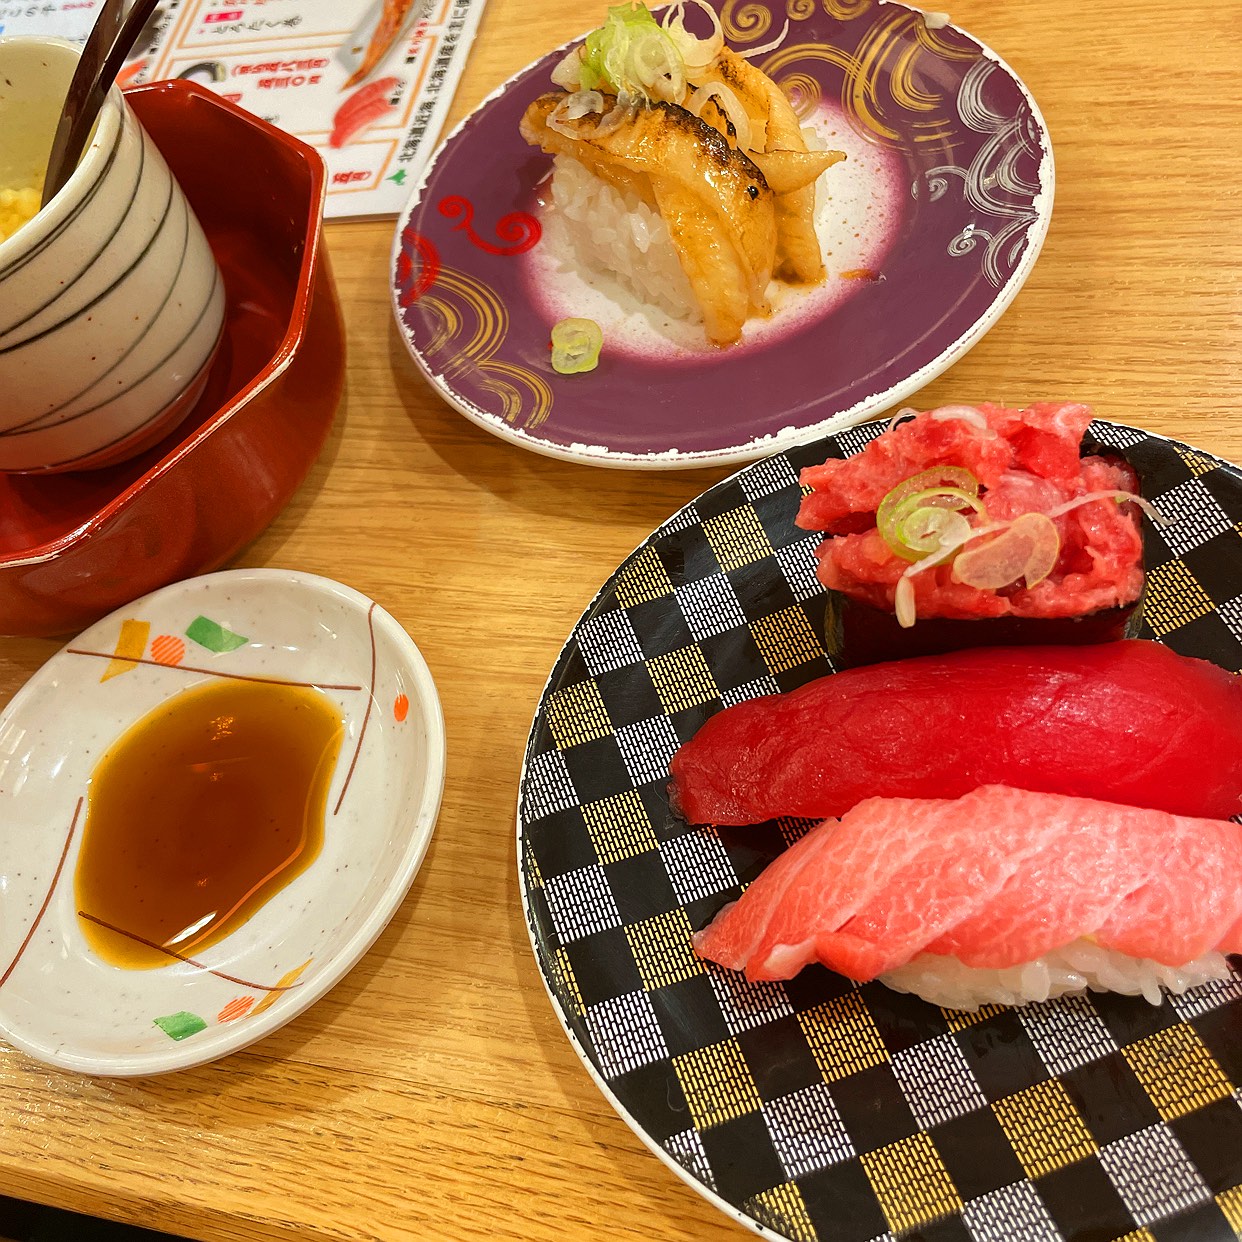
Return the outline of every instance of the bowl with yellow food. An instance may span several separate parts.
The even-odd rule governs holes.
[[[204,386],[222,335],[225,297],[221,273],[197,217],[160,152],[116,87],[109,92],[83,155],[64,186],[41,208],[42,181],[61,109],[80,53],[74,44],[54,38],[0,38],[0,393],[0,472],[50,472],[92,469],[127,459],[158,441],[190,411]]]
[[[13,187],[0,186],[0,242],[7,240],[23,225],[29,222],[38,212],[40,205],[40,185],[34,182],[41,182],[41,178],[32,175],[29,185]]]

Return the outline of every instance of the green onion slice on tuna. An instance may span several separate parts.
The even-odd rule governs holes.
[[[597,366],[603,340],[602,331],[597,323],[592,320],[583,318],[565,318],[555,324],[551,331],[551,365],[556,372],[566,375],[591,371]]]
[[[945,539],[941,547],[911,564],[904,570],[895,587],[894,600],[896,619],[902,628],[912,627],[916,620],[914,576],[948,560],[956,554],[969,542],[984,535],[1005,531],[1010,524],[1005,522],[987,524],[977,528],[968,528],[956,539]]]
[[[942,547],[906,568],[897,582],[894,595],[895,614],[900,626],[909,629],[917,620],[913,577],[927,569],[953,559],[953,579],[978,588],[996,590],[1025,578],[1028,588],[1047,577],[1055,566],[1060,550],[1060,535],[1050,516],[1032,511],[1010,521],[995,522],[966,530],[958,540],[946,540]],[[972,553],[963,551],[967,544],[988,535],[997,536],[976,550],[972,561]],[[965,568],[959,573],[958,564],[967,557]]]
[[[1048,516],[1054,518],[1062,515],[1080,506],[1099,500],[1113,500],[1118,504],[1133,503],[1157,526],[1166,527],[1172,524],[1172,519],[1168,518],[1153,504],[1141,496],[1124,490],[1106,490],[1088,493],[1065,502],[1048,511]]]
[[[905,560],[916,562],[950,544],[957,546],[972,528],[963,511],[972,511],[987,522],[988,514],[978,495],[979,483],[967,469],[953,466],[941,466],[920,472],[890,490],[877,508],[877,526],[880,534],[892,551]]]
[[[1061,542],[1057,527],[1050,517],[1038,512],[1027,512],[1016,518],[993,538],[972,548],[960,550],[953,562],[952,577],[955,581],[984,590],[997,590],[1023,580],[1028,589],[1051,574],[1060,553]]]
[[[1156,525],[1167,526],[1171,521],[1147,500],[1131,492],[1107,490],[1088,493],[1065,502],[1044,513],[1029,511],[1010,521],[990,523],[954,532],[942,530],[940,546],[909,565],[898,580],[894,591],[894,608],[899,625],[907,629],[916,622],[914,576],[953,558],[952,578],[963,584],[994,591],[1022,580],[1028,589],[1050,575],[1060,554],[1060,537],[1054,519],[1084,505],[1101,500],[1112,500],[1118,504],[1135,503]],[[977,548],[964,551],[965,545],[988,535],[997,536]]]

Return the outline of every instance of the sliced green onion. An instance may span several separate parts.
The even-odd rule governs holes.
[[[916,620],[915,590],[912,579],[906,572],[899,579],[896,585],[894,596],[895,615],[900,628],[911,628]]]
[[[881,511],[888,504],[896,503],[913,493],[934,488],[950,487],[957,488],[972,495],[978,495],[979,482],[967,468],[948,465],[942,465],[926,469],[906,479],[889,491],[881,502]]]
[[[688,0],[704,12],[712,26],[712,32],[706,39],[701,39],[686,30],[684,24],[685,2],[674,3],[665,13],[660,25],[678,47],[689,77],[694,79],[708,69],[724,48],[724,37],[719,18],[713,8],[702,0]]]
[[[904,560],[917,561],[942,547],[947,540],[959,540],[970,527],[961,511],[970,509],[986,522],[988,517],[985,507],[978,497],[979,483],[969,470],[953,466],[942,466],[925,470],[900,483],[886,494],[877,510],[877,527],[882,537],[893,552]]]
[[[1134,503],[1157,526],[1166,527],[1172,524],[1172,520],[1163,514],[1154,504],[1137,494],[1122,490],[1108,490],[1088,493],[1061,504],[1048,511],[1048,516],[1054,518],[1062,515],[1078,507],[1096,500],[1113,500],[1119,505],[1126,503]]]
[[[980,484],[968,469],[945,465],[924,470],[892,488],[881,501],[876,514],[877,530],[895,555],[910,562],[894,586],[894,608],[898,624],[907,629],[917,621],[914,576],[952,560],[952,579],[980,590],[996,590],[1022,582],[1029,589],[1052,574],[1061,553],[1061,536],[1053,519],[1098,499],[1137,504],[1154,523],[1167,526],[1169,520],[1152,504],[1136,494],[1118,490],[1091,492],[1051,508],[1047,513],[1029,511],[1009,521],[992,522],[979,496]],[[964,417],[980,413],[952,408],[936,412],[942,417]],[[967,510],[979,516],[981,523],[972,527]],[[994,537],[972,548],[965,547],[986,536]]]
[[[934,502],[913,508],[897,523],[897,535],[903,559],[914,560],[941,549],[949,542],[955,543],[971,532],[969,522],[962,514],[946,507],[940,507]]]
[[[677,42],[656,21],[643,3],[623,3],[609,8],[606,22],[587,37],[581,59],[579,85],[582,90],[602,90],[618,96],[635,97],[647,103],[653,98],[674,102],[680,101],[686,90],[685,64]]]
[[[583,318],[566,318],[555,324],[551,331],[551,364],[554,370],[561,374],[572,374],[591,371],[597,366],[603,340],[602,331],[597,323],[592,320]]]
[[[1044,514],[1029,512],[1011,521],[995,522],[974,528],[968,526],[960,538],[945,538],[940,548],[907,567],[895,586],[894,603],[897,620],[903,628],[910,628],[916,621],[915,595],[913,578],[926,570],[953,560],[953,578],[980,589],[997,589],[1026,576],[1026,586],[1032,586],[1050,573],[1059,555],[1060,539],[1054,523]],[[967,559],[964,578],[959,573],[958,564],[972,553],[962,551],[968,543],[990,535],[999,536],[978,550],[982,557],[972,570]],[[1004,539],[1017,526],[1020,535],[1006,549]],[[1019,553],[1017,566],[1000,563],[1014,551]],[[992,552],[997,562],[990,567],[986,555],[997,544],[1001,545],[1000,553]]]
[[[986,590],[997,590],[1024,580],[1026,587],[1031,587],[1048,576],[1056,565],[1060,552],[1061,540],[1055,523],[1045,514],[1032,511],[1015,518],[994,538],[976,547],[960,551],[953,562],[952,579],[967,585]]]
[[[967,528],[964,534],[957,540],[945,540],[940,548],[916,561],[904,570],[896,585],[894,599],[896,617],[901,627],[909,629],[916,621],[915,595],[913,576],[948,561],[967,543],[982,536],[1005,530],[1009,523],[990,523],[978,528]]]

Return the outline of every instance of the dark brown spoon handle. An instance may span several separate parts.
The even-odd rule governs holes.
[[[77,164],[103,102],[132,46],[159,0],[136,0],[126,15],[125,0],[105,0],[83,49],[79,63],[70,84],[50,154],[40,205],[46,206],[67,181]]]

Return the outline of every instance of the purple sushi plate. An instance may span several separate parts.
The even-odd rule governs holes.
[[[978,341],[1012,301],[1034,265],[1049,224],[1053,195],[1053,151],[1036,102],[1007,65],[968,33],[891,0],[723,2],[719,14],[728,44],[740,52],[772,42],[788,16],[788,30],[779,46],[754,59],[788,93],[805,126],[847,158],[828,171],[817,220],[828,276],[812,289],[773,285],[773,314],[749,322],[739,343],[723,350],[706,344],[701,327],[644,307],[607,275],[589,283],[563,263],[548,199],[552,159],[522,139],[518,123],[529,102],[552,88],[549,74],[568,46],[555,50],[507,82],[456,128],[436,154],[399,219],[392,254],[392,297],[397,322],[414,359],[438,393],[463,415],[502,438],[547,455],[602,466],[663,469],[742,463],[877,416],[935,378]],[[550,364],[550,327],[569,316],[595,318],[605,340],[596,370],[559,375]]]

